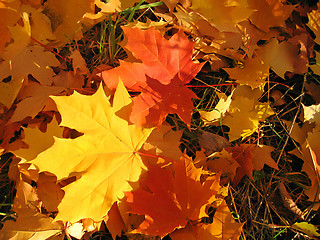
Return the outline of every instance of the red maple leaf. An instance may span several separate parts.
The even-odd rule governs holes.
[[[250,151],[250,146],[245,146],[247,145],[243,144],[239,146],[229,147],[228,146],[225,150],[233,154],[232,155],[233,159],[239,163],[240,167],[237,168],[235,176],[233,179],[233,182],[232,182],[234,186],[238,184],[244,175],[246,175],[250,178],[252,179],[253,165],[252,161],[253,157],[253,154],[251,150]]]
[[[215,196],[220,188],[219,182],[220,180],[220,175],[209,177],[203,182],[200,181],[201,173],[201,169],[195,168],[191,159],[184,155],[179,161],[174,163],[174,173],[168,168],[162,168],[156,165],[150,168],[147,176],[140,184],[140,188],[134,191],[125,193],[128,202],[132,208],[131,213],[145,215],[145,219],[135,231],[140,233],[163,236],[173,231],[177,228],[185,227],[189,220],[197,220],[203,217],[207,216],[205,212],[205,206],[215,200]]]
[[[138,125],[143,125],[147,124],[159,126],[164,120],[167,114],[177,113],[182,120],[189,126],[193,107],[191,99],[198,97],[189,89],[184,85],[191,81],[200,70],[203,64],[192,62],[192,56],[193,44],[181,30],[168,40],[164,39],[158,30],[151,28],[147,30],[143,30],[136,28],[123,27],[124,32],[128,39],[125,48],[131,51],[134,57],[142,61],[142,63],[134,62],[136,63],[121,61],[119,67],[102,72],[102,77],[107,86],[111,89],[115,89],[120,77],[127,89],[142,93],[134,99],[134,106],[130,118],[132,122]]]

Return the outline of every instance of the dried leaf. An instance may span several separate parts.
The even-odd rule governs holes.
[[[292,225],[291,224],[291,228],[299,231],[303,233],[312,238],[320,237],[320,234],[318,228],[312,224],[311,224],[307,222],[297,222]]]
[[[300,210],[287,191],[283,183],[284,182],[279,182],[278,186],[281,198],[282,198],[284,205],[284,206],[295,214],[300,218],[304,220],[304,215],[302,211]]]

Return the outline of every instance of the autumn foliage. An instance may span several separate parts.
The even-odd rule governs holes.
[[[303,209],[318,210],[320,197],[320,148],[318,142],[320,138],[319,58],[320,18],[319,5],[276,0],[238,0],[234,1],[214,0],[171,1],[77,0],[0,0],[0,146],[2,168],[10,163],[6,176],[14,182],[15,193],[10,203],[12,215],[1,222],[0,239],[87,239],[96,231],[109,232],[113,239],[125,236],[133,239],[137,236],[162,238],[167,236],[174,240],[185,239],[237,239],[246,235],[241,215],[237,219],[237,205],[232,194],[233,189],[246,181],[250,183],[257,181],[258,172],[263,172],[268,190],[278,183],[278,189],[271,194],[259,193],[268,206],[274,210],[277,190],[284,207],[303,223],[285,222],[288,228],[315,238],[320,236],[314,225],[308,223],[308,217],[292,199],[281,179],[290,179],[290,172],[282,173],[290,161],[282,159],[291,154],[303,162],[299,173],[309,180],[301,194],[309,205]],[[92,61],[98,56],[107,55],[109,60]],[[277,128],[282,128],[286,137],[280,137]],[[272,140],[278,137],[282,139],[278,145]],[[109,29],[99,29],[108,23]],[[286,148],[290,141],[294,147]],[[308,95],[309,103],[303,96]]]

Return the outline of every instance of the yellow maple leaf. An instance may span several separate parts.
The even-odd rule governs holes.
[[[317,239],[317,237],[320,237],[320,233],[318,231],[317,227],[314,225],[307,222],[297,222],[292,225],[291,224],[291,228],[299,231],[305,234],[309,237],[312,238]]]
[[[94,25],[99,22],[104,20],[110,13],[119,12],[120,12],[128,8],[133,7],[135,3],[138,3],[142,1],[138,0],[111,0],[107,1],[97,0],[90,0],[92,6],[95,6],[91,9],[100,9],[97,13],[94,11],[87,12],[85,13],[81,22],[86,25]]]
[[[38,154],[44,151],[52,146],[54,142],[54,140],[53,136],[58,137],[62,137],[63,132],[63,128],[62,128],[58,126],[58,123],[54,118],[51,123],[47,125],[47,129],[46,132],[42,132],[37,128],[24,128],[25,137],[24,142],[28,144],[30,148],[21,148],[13,152],[15,155],[23,158],[29,161],[32,160],[37,157]]]
[[[230,128],[229,137],[230,142],[239,138],[240,137],[244,138],[249,136],[258,130],[259,124],[260,121],[264,121],[268,117],[274,113],[272,109],[268,103],[262,103],[258,101],[262,94],[261,90],[257,88],[253,90],[248,86],[244,85],[236,88],[232,96],[232,100],[230,106],[228,110],[228,114],[223,119],[221,124],[226,125]]]
[[[262,103],[258,101],[262,94],[261,90],[259,88],[253,89],[246,85],[242,85],[237,87],[229,97],[224,101],[225,97],[221,99],[216,107],[216,109],[211,112],[200,112],[202,120],[204,121],[206,125],[216,125],[219,123],[226,125],[230,128],[229,137],[229,141],[231,142],[241,137],[243,138],[249,136],[254,133],[258,129],[260,121],[264,121],[268,117],[274,113],[272,109],[268,103]],[[219,122],[219,118],[223,120]]]
[[[69,221],[73,223],[84,218],[91,218],[96,221],[102,220],[109,210],[114,202],[123,197],[123,192],[132,190],[128,181],[137,181],[143,168],[145,167],[139,154],[137,153],[153,129],[149,128],[136,127],[135,125],[129,125],[127,121],[115,115],[120,106],[130,102],[130,96],[121,82],[118,86],[113,101],[113,107],[110,103],[101,86],[95,94],[91,96],[82,95],[77,92],[70,96],[52,97],[55,102],[62,117],[61,125],[66,127],[73,128],[85,134],[75,139],[67,139],[55,138],[55,142],[52,147],[38,155],[38,157],[32,161],[42,171],[47,171],[56,175],[59,180],[72,176],[78,176],[77,180],[64,188],[65,195],[58,207],[59,212],[56,219],[60,220]]]
[[[224,116],[227,111],[228,110],[231,103],[231,99],[232,95],[228,96],[228,97],[223,93],[218,93],[217,91],[217,95],[220,97],[219,101],[213,110],[209,112],[205,111],[199,111],[201,118],[203,121],[205,125],[210,125],[217,124],[220,118]]]

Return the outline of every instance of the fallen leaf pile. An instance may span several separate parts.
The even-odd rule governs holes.
[[[12,153],[8,176],[13,180],[16,193],[11,210],[15,218],[4,221],[0,234],[0,239],[43,239],[86,238],[96,231],[107,229],[115,240],[120,235],[168,236],[172,239],[238,239],[244,234],[243,223],[235,219],[227,200],[229,185],[236,186],[245,178],[254,180],[254,172],[262,170],[266,165],[273,171],[279,170],[278,161],[272,157],[276,148],[265,143],[263,129],[271,125],[269,120],[277,114],[277,109],[287,104],[284,91],[276,89],[277,84],[286,86],[286,80],[296,81],[315,103],[307,106],[300,102],[298,118],[291,121],[283,119],[292,140],[298,146],[290,152],[303,160],[302,170],[310,178],[310,187],[303,191],[316,210],[320,207],[320,148],[318,142],[320,131],[319,84],[297,78],[312,73],[320,75],[318,46],[320,36],[320,4],[312,7],[278,0],[204,0],[177,1],[73,0],[0,0],[0,149],[2,156]],[[77,42],[87,41],[85,34],[98,24],[127,16],[127,24],[108,32],[110,41],[112,34],[120,34],[123,56],[111,64],[104,62],[100,65],[87,66],[89,56],[83,56]],[[185,133],[197,129],[198,150],[193,152],[182,147],[183,132],[179,126],[185,126]],[[210,76],[214,72],[223,73],[227,80],[221,84],[211,85],[199,77],[202,73]],[[204,97],[198,89],[204,86],[214,90],[205,108],[199,103]],[[134,11],[142,11],[152,7],[153,18],[133,19]],[[207,129],[223,129],[221,136],[212,133]],[[304,227],[296,224],[292,228],[305,233]]]

